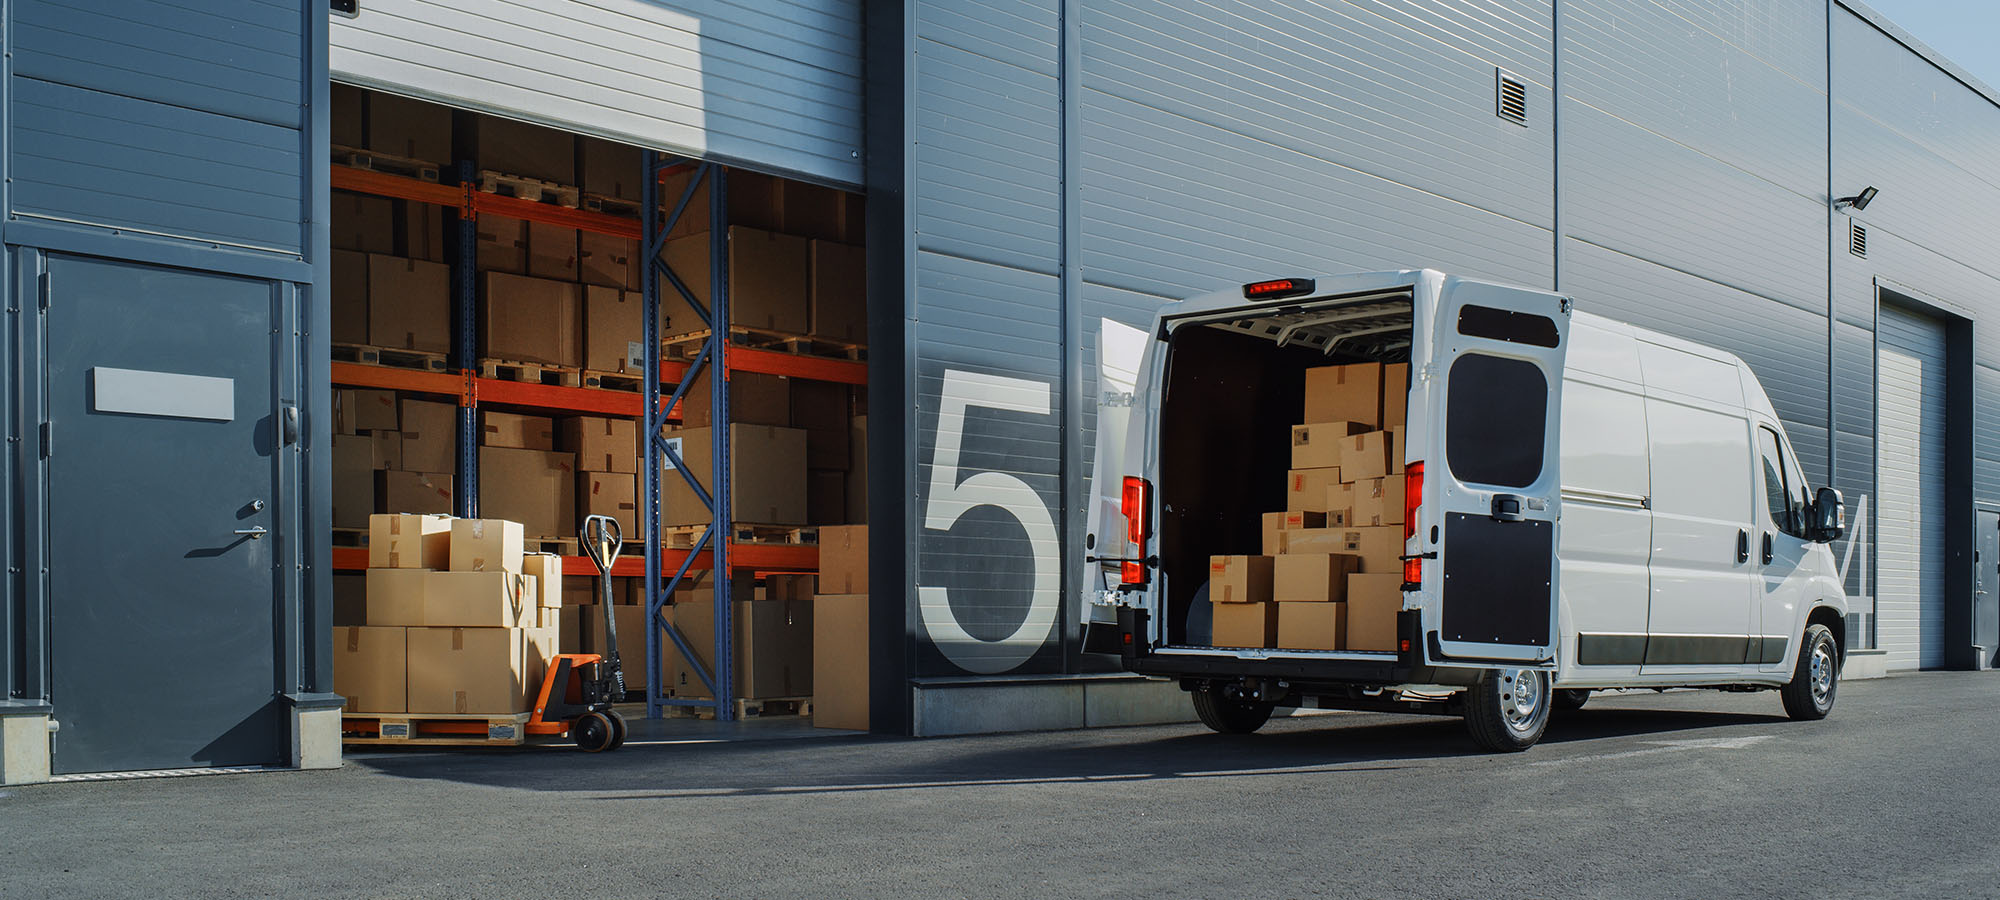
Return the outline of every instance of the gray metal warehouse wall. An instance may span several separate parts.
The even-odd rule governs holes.
[[[913,385],[914,674],[1074,671],[1086,666],[1033,616],[1050,601],[1073,627],[1096,398],[1096,324],[1101,317],[1142,325],[1160,301],[1276,274],[1425,266],[1571,292],[1585,308],[1731,350],[1757,369],[1813,481],[1838,485],[1854,505],[1873,491],[1874,321],[1877,279],[1968,321],[2000,307],[2000,255],[1989,237],[2000,227],[2000,107],[1887,33],[1874,13],[1825,0],[1726,3],[1577,0],[1470,5],[1417,2],[1229,3],[1188,0],[1048,0],[1035,4],[914,1],[910,39],[908,324]],[[2000,357],[1986,328],[1975,337],[1977,495],[2000,500]],[[1866,259],[1847,253],[1849,217],[1828,202],[1872,183],[1881,198],[1851,219],[1869,229]],[[1528,84],[1525,126],[1494,115],[1496,68]],[[1059,560],[1028,536],[1046,520],[1061,532]],[[1058,601],[1030,590],[1037,572],[1063,577]]]

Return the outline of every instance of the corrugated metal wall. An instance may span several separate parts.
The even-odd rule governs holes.
[[[1824,0],[1736,3],[1612,0],[1501,3],[1077,0],[985,5],[918,1],[914,122],[916,450],[921,465],[936,454],[942,384],[950,369],[1020,377],[1055,392],[1049,418],[976,412],[963,420],[995,454],[990,464],[1026,480],[1067,528],[1065,553],[1079,554],[1087,473],[1065,470],[1090,457],[1098,319],[1145,324],[1157,302],[1277,273],[1428,266],[1572,292],[1583,307],[1727,349],[1746,358],[1766,385],[1812,481],[1841,487],[1853,508],[1874,491],[1874,335],[1877,279],[1968,319],[1999,300],[2000,255],[1986,238],[2000,227],[2000,108],[1875,26],[1873,14]],[[1024,619],[1033,560],[1004,514],[983,531],[923,529],[933,474],[917,474],[919,584],[949,585],[954,609],[997,630]],[[2000,341],[1976,331],[1977,482],[1985,499],[2000,497]],[[1883,194],[1851,219],[1870,229],[1867,259],[1847,253],[1849,217],[1827,203],[1871,183]],[[1493,114],[1496,69],[1527,82],[1529,118],[1525,128]],[[1065,403],[1081,406],[1081,454],[1050,430]],[[919,675],[959,672],[950,659],[920,649]],[[1054,671],[1062,656],[1044,652],[1014,671]],[[1849,588],[1861,589],[1865,565],[1854,565]],[[957,478],[979,472],[963,455]]]
[[[363,0],[359,16],[333,18],[331,65],[336,79],[656,148],[839,184],[860,184],[862,160],[861,14],[859,0],[727,0],[667,3],[648,0]]]

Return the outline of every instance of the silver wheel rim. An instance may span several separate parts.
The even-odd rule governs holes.
[[[1532,731],[1543,706],[1548,702],[1548,693],[1539,670],[1502,670],[1496,674],[1500,679],[1500,705],[1508,727],[1518,732]]]
[[[1829,642],[1823,640],[1816,642],[1811,653],[1809,674],[1812,698],[1816,706],[1824,708],[1830,701],[1833,690],[1835,667]]]

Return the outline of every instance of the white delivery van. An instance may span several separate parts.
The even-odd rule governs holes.
[[[1491,750],[1523,750],[1540,738],[1554,705],[1579,706],[1593,689],[1690,687],[1778,691],[1793,718],[1818,719],[1831,710],[1844,647],[1845,598],[1828,543],[1843,534],[1842,498],[1830,487],[1810,493],[1770,402],[1751,370],[1731,354],[1574,310],[1567,296],[1417,270],[1267,281],[1166,305],[1150,333],[1122,449],[1126,476],[1117,484],[1125,532],[1090,536],[1091,650],[1119,652],[1126,670],[1180,680],[1205,724],[1224,732],[1254,732],[1278,705],[1463,715],[1476,742]],[[1364,361],[1408,362],[1403,573],[1394,651],[1219,647],[1210,639],[1208,585],[1212,555],[1258,553],[1261,511],[1282,508],[1290,426],[1298,421],[1307,368]]]

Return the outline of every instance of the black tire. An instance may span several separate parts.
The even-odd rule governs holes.
[[[1837,695],[1839,667],[1839,649],[1829,628],[1819,624],[1808,625],[1804,634],[1793,677],[1780,691],[1784,708],[1792,719],[1809,721],[1823,719],[1831,710]]]
[[[1276,703],[1246,700],[1226,695],[1218,689],[1198,689],[1190,692],[1194,707],[1201,722],[1215,732],[1226,734],[1244,734],[1253,733],[1267,723]]]
[[[628,724],[625,718],[615,710],[607,712],[607,716],[613,727],[613,736],[606,750],[616,750],[623,746],[628,734]]]
[[[1586,689],[1559,689],[1555,691],[1554,702],[1556,710],[1571,711],[1583,708],[1589,700],[1592,692]]]
[[[590,712],[580,717],[572,723],[570,730],[571,737],[578,747],[586,752],[594,753],[609,749],[615,729],[609,718],[604,713]]]
[[[1545,731],[1554,701],[1548,671],[1533,669],[1516,670],[1489,670],[1479,683],[1464,692],[1465,719],[1471,738],[1483,749],[1493,752],[1521,752],[1534,745]]]

